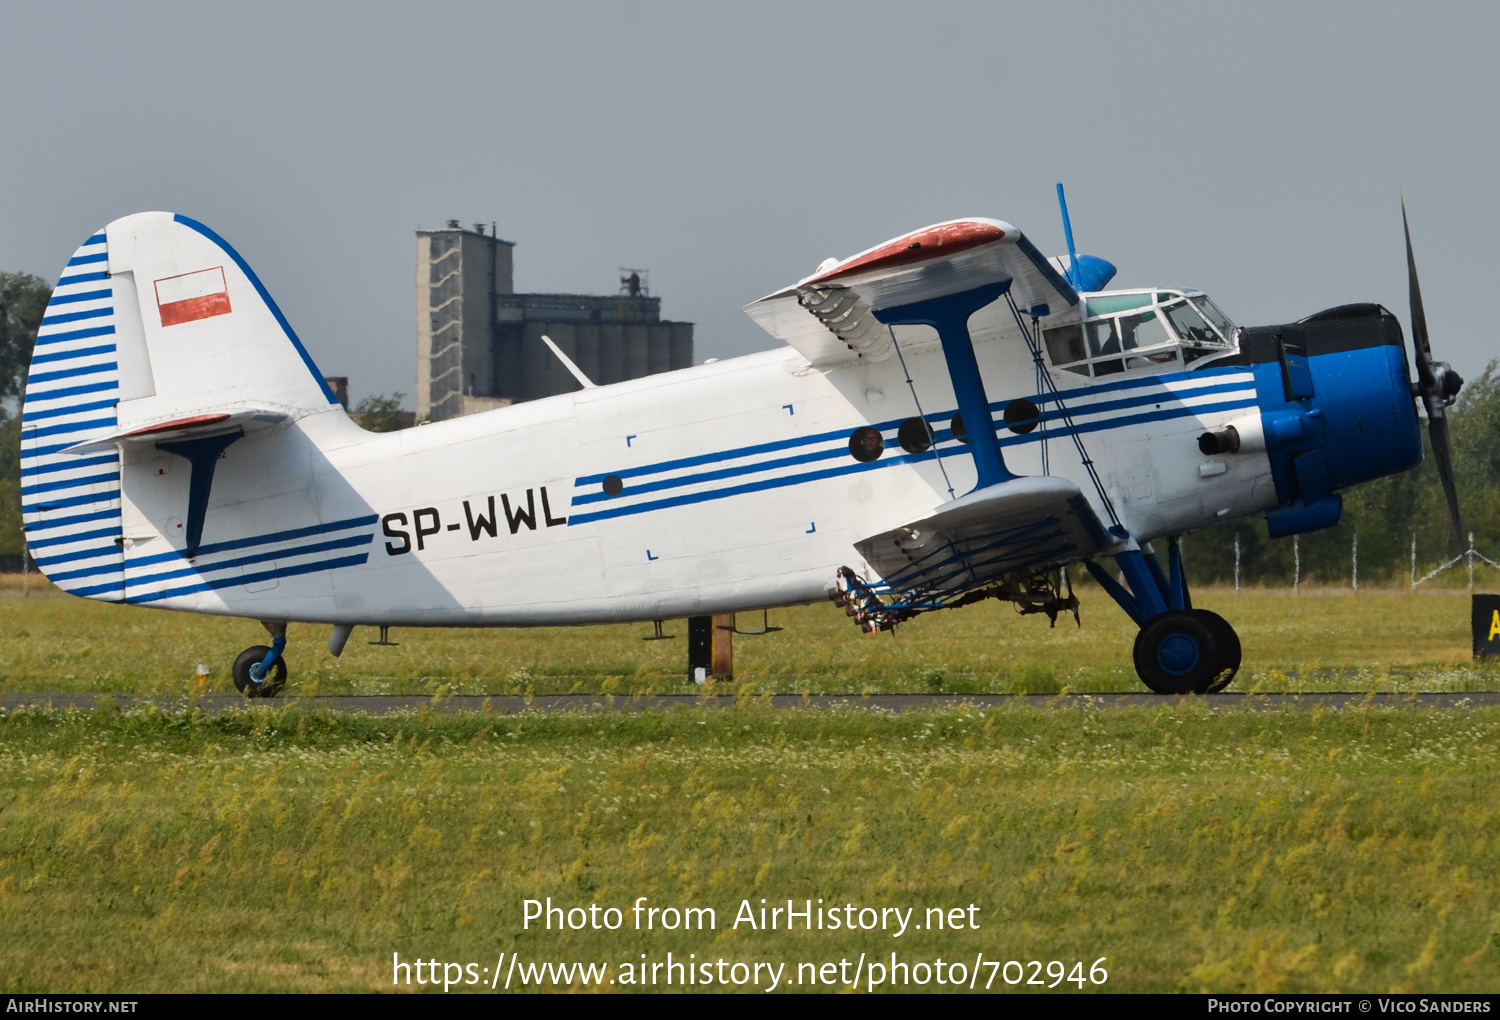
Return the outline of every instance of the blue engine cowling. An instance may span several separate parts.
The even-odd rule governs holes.
[[[1373,303],[1332,308],[1291,324],[1241,329],[1239,361],[1253,368],[1266,443],[1280,506],[1266,512],[1268,527],[1273,538],[1334,526],[1341,516],[1339,489],[1410,469],[1422,460],[1423,448],[1400,323],[1387,309]]]

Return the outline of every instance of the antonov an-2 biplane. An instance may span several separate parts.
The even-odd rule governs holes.
[[[1339,489],[1413,467],[1424,455],[1413,397],[1422,400],[1457,528],[1445,414],[1463,380],[1431,357],[1407,235],[1417,382],[1410,380],[1400,323],[1378,304],[1344,305],[1280,327],[1238,328],[1202,292],[1168,287],[1105,291],[1115,267],[1083,255],[1047,258],[1011,223],[980,218],[938,223],[837,261],[745,308],[784,347],[612,385],[594,386],[557,350],[582,387],[570,393],[384,435],[365,432],[343,411],[287,320],[244,259],[210,228],[184,216],[152,211],[117,220],[82,243],[59,279],[36,341],[23,407],[22,469],[25,534],[33,560],[60,589],[93,599],[260,620],[273,643],[244,650],[233,668],[237,688],[268,697],[284,684],[287,621],[331,624],[329,651],[338,656],[354,627],[539,626],[658,620],[835,600],[872,633],[924,613],[996,597],[1051,616],[1078,608],[1063,568],[1081,563],[1140,627],[1133,658],[1143,682],[1159,693],[1208,692],[1229,683],[1241,659],[1238,637],[1220,615],[1192,607],[1177,538],[1215,522],[1263,512],[1273,537],[1325,528],[1340,519]]]

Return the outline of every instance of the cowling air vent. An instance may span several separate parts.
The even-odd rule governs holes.
[[[866,302],[851,288],[835,287],[811,288],[801,291],[798,296],[799,303],[816,317],[847,346],[862,357],[872,361],[881,361],[890,357],[894,350],[888,328],[876,320]]]

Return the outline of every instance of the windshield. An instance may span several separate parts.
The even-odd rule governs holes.
[[[1222,340],[1195,309],[1185,301],[1180,301],[1163,309],[1171,321],[1176,332],[1186,342],[1199,344],[1221,344]]]
[[[1197,308],[1217,329],[1226,341],[1233,339],[1235,327],[1206,296],[1199,295],[1190,299]]]

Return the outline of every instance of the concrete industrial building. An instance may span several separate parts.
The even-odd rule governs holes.
[[[595,383],[605,384],[690,366],[693,362],[693,323],[660,320],[660,298],[650,296],[637,271],[624,277],[617,295],[516,294],[513,285],[513,243],[497,238],[480,224],[466,231],[450,220],[446,230],[417,231],[416,299],[417,317],[416,420],[440,420],[582,388],[540,339],[544,333]]]

